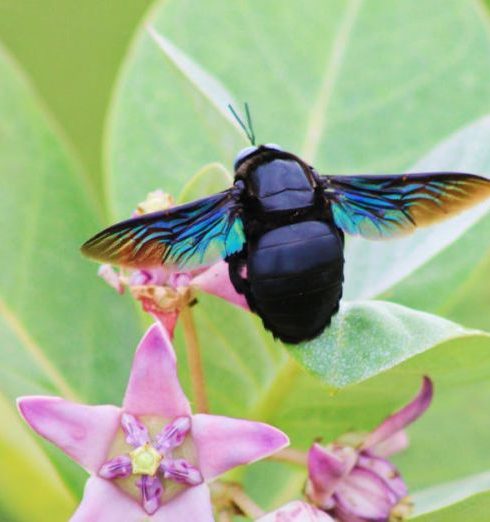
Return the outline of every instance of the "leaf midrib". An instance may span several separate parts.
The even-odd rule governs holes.
[[[68,383],[60,372],[51,362],[46,355],[44,351],[31,336],[20,320],[0,296],[0,313],[4,318],[11,330],[18,339],[36,365],[40,368],[63,397],[73,401],[82,402],[78,395]]]
[[[350,0],[346,7],[344,16],[340,24],[333,41],[332,50],[326,61],[322,80],[316,100],[311,109],[306,128],[305,139],[302,149],[302,156],[305,160],[313,163],[317,155],[320,142],[324,136],[326,127],[328,123],[328,118],[329,108],[340,71],[353,29],[364,0]]]

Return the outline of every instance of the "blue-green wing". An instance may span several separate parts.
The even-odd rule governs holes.
[[[454,215],[482,201],[490,196],[490,180],[471,174],[441,172],[395,175],[321,176],[325,195],[330,204],[333,218],[337,226],[349,234],[358,235],[371,239],[382,239],[403,235],[411,232],[417,227],[427,226]]]
[[[131,267],[149,267],[163,264],[172,265],[179,269],[208,265],[242,250],[245,240],[239,200],[240,188],[233,187],[227,191],[183,205],[120,222],[100,232],[85,243],[82,247],[82,252],[87,256],[102,262]]]

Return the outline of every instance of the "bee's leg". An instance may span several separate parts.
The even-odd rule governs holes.
[[[246,254],[242,251],[226,258],[226,262],[228,263],[229,271],[229,276],[232,283],[236,291],[241,294],[245,295],[248,289],[249,285],[247,278],[243,275],[245,271],[246,263]]]
[[[250,284],[246,274],[246,269],[247,255],[245,249],[240,252],[226,258],[226,262],[228,263],[230,279],[237,293],[244,295],[251,310],[255,310],[254,301],[250,288]]]

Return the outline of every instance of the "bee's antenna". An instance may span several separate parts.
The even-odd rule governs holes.
[[[248,103],[246,101],[244,105],[245,107],[245,113],[247,121],[247,126],[242,119],[235,110],[231,104],[228,104],[228,108],[238,123],[245,133],[251,144],[251,145],[255,146],[255,135]]]
[[[248,127],[250,131],[251,140],[251,144],[255,146],[255,135],[250,111],[249,106],[247,102],[245,102],[244,107],[245,105],[245,110],[247,119]]]

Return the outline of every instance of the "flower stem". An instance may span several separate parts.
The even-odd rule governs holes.
[[[269,457],[269,460],[291,463],[300,466],[305,467],[307,464],[307,453],[293,448],[286,448],[274,454]]]
[[[233,522],[233,517],[234,519],[233,513],[232,513],[229,511],[225,510],[218,513],[218,522]]]
[[[227,493],[230,499],[240,510],[244,514],[248,517],[255,519],[260,517],[264,515],[265,513],[244,491],[240,486],[232,484],[227,486]]]
[[[193,395],[197,412],[204,413],[208,412],[208,403],[205,384],[205,380],[201,355],[201,352],[194,321],[190,307],[186,305],[181,312],[181,317],[183,325],[186,344],[186,350],[189,369],[191,380]]]

